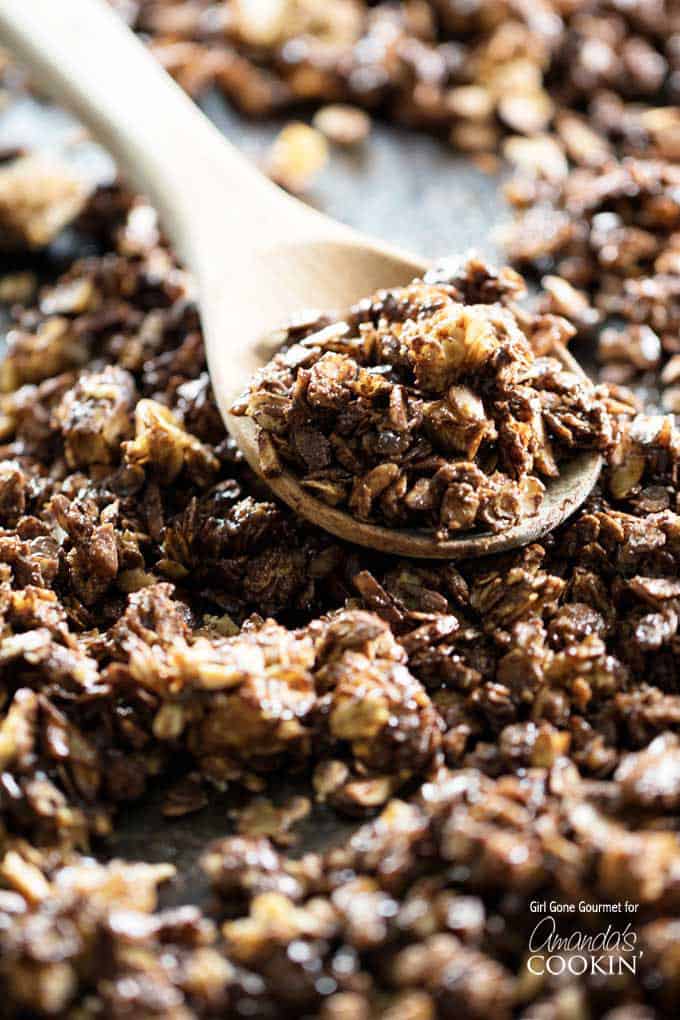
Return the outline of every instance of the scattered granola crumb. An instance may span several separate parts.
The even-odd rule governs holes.
[[[296,842],[296,836],[290,830],[310,813],[311,802],[305,797],[295,796],[279,807],[267,798],[255,798],[244,808],[236,813],[238,833],[251,838],[269,837],[277,846],[286,846]]]
[[[291,122],[283,128],[274,141],[268,153],[266,165],[268,174],[274,181],[293,193],[301,194],[307,191],[328,161],[328,147],[324,136],[318,131],[301,122]]]
[[[369,115],[361,109],[345,104],[331,104],[318,110],[313,119],[313,126],[333,144],[346,147],[355,147],[365,142],[371,132],[371,121]]]

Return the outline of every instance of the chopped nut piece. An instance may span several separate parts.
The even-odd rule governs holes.
[[[61,164],[36,156],[25,156],[0,167],[0,247],[7,248],[23,247],[42,248],[49,244],[83,209],[88,195],[88,190],[81,180]]]
[[[293,5],[286,0],[234,0],[234,26],[239,35],[249,44],[257,46],[272,46],[283,39],[287,20],[292,12]]]
[[[135,396],[134,379],[122,369],[111,367],[99,373],[81,373],[76,385],[65,393],[53,416],[54,422],[64,435],[66,456],[70,466],[78,467],[90,464],[107,464],[118,454],[121,442],[132,433],[132,412]]]
[[[170,485],[184,468],[195,481],[212,478],[217,470],[217,460],[207,447],[183,429],[173,414],[165,407],[151,400],[140,400],[135,410],[135,438],[126,442],[123,447],[125,459],[130,466],[150,467],[162,485]]]
[[[568,174],[568,163],[561,147],[557,141],[547,134],[531,138],[513,137],[506,140],[503,147],[504,156],[516,167],[522,171],[538,177],[543,177],[553,183],[557,183],[565,179]]]

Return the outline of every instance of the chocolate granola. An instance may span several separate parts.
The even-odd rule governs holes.
[[[33,1018],[340,1020],[511,1020],[659,1020],[678,1016],[680,743],[680,435],[671,414],[680,384],[677,299],[678,12],[674,3],[539,4],[431,0],[370,4],[357,0],[231,0],[114,0],[190,92],[216,85],[253,115],[301,100],[351,104],[445,134],[471,151],[488,151],[506,134],[505,152],[524,172],[508,191],[520,215],[510,246],[517,262],[547,276],[536,312],[518,304],[519,277],[474,263],[401,292],[438,298],[421,316],[428,327],[442,310],[477,323],[507,326],[534,392],[552,400],[540,451],[549,439],[558,467],[567,432],[606,439],[606,471],[587,504],[542,542],[485,561],[435,564],[378,556],[340,542],[295,517],[252,475],[225,434],[207,373],[192,283],[163,242],[153,209],[117,186],[98,189],[73,226],[92,254],[59,273],[47,249],[48,281],[37,290],[19,263],[2,290],[14,307],[0,377],[0,1012],[10,1020]],[[371,353],[414,319],[387,294],[352,311],[345,330],[324,319],[290,332],[284,378],[311,375],[330,355],[390,398],[375,418],[391,442],[436,443],[412,415],[411,401],[436,402],[464,383],[428,377],[431,360],[372,360]],[[199,906],[159,909],[156,889],[176,879],[173,866],[108,860],[109,837],[135,801],[144,809],[160,787],[168,819],[196,812],[218,795],[227,799],[223,838],[204,848],[201,861],[215,898]],[[533,901],[560,904],[559,935],[568,938],[625,926],[604,907],[630,901],[633,942],[616,941],[582,973],[532,973],[527,964]],[[602,358],[592,418],[533,374],[575,330]],[[13,178],[12,243],[44,244],[78,209],[42,209],[38,225],[23,215],[21,165]],[[355,819],[352,833],[324,852],[289,845],[313,801],[335,818]],[[301,433],[290,456],[306,473],[315,450],[328,448]],[[456,433],[471,464],[487,442],[473,425]],[[321,429],[349,481],[375,454],[359,445],[347,467]],[[305,792],[282,803],[275,783],[283,772]],[[621,384],[646,386],[647,412]],[[538,451],[518,445],[519,465]]]
[[[3,632],[0,654],[4,694],[1,728],[0,982],[10,1015],[214,1016],[435,1017],[462,1011],[468,1016],[558,1015],[565,1003],[603,1015],[636,1000],[649,1017],[672,1014],[679,995],[673,979],[650,980],[670,960],[678,848],[672,817],[680,797],[677,770],[680,517],[678,502],[680,439],[669,418],[636,415],[634,402],[619,390],[614,445],[601,488],[578,514],[545,542],[482,563],[428,565],[361,554],[311,527],[268,498],[227,441],[210,391],[191,288],[154,231],[134,232],[145,206],[119,191],[98,192],[78,227],[106,252],[76,263],[17,316],[4,363],[3,458],[0,485]],[[196,907],[156,911],[149,884],[172,878],[170,871],[93,862],[126,803],[144,798],[162,776],[173,776],[164,811],[169,818],[197,810],[226,784],[240,803],[236,834],[205,850],[204,865],[220,896],[207,917]],[[645,961],[642,976],[619,982],[528,983],[523,963],[529,929],[528,900],[546,896],[565,902],[627,898],[640,903],[636,931]],[[529,313],[514,305],[519,278],[472,262],[444,281],[423,283],[448,305],[522,317],[521,350],[540,349],[566,329],[554,312]],[[270,777],[283,769],[312,778],[311,794],[341,816],[377,816],[337,849],[296,858],[283,828],[309,806],[273,806],[263,797]],[[566,299],[554,285],[545,300]],[[375,331],[368,303],[362,318]]]

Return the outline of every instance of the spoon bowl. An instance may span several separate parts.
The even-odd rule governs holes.
[[[379,289],[403,285],[427,271],[423,260],[361,235],[293,199],[262,176],[234,149],[172,80],[104,0],[71,0],[65,5],[46,0],[0,0],[0,41],[25,62],[49,95],[74,109],[115,157],[134,185],[154,202],[168,237],[196,278],[212,386],[225,423],[253,470],[260,471],[256,427],[249,419],[231,415],[230,408],[264,360],[262,340],[304,310],[341,311]],[[364,522],[315,498],[290,471],[266,480],[275,493],[301,515],[340,538],[385,552],[422,558],[452,559],[481,556],[527,544],[556,527],[582,504],[594,486],[602,464],[599,454],[586,452],[563,465],[561,476],[550,482],[538,513],[501,533],[469,532],[443,542],[427,531],[391,529]],[[555,353],[569,370],[584,375],[580,367],[564,349]]]

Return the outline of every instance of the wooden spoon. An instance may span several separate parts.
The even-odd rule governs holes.
[[[282,191],[249,165],[179,88],[104,0],[0,0],[0,41],[23,60],[49,95],[75,110],[117,160],[136,187],[151,199],[173,244],[198,281],[201,312],[212,384],[225,424],[253,469],[259,471],[256,425],[247,418],[231,416],[228,409],[261,363],[261,339],[305,308],[342,310],[380,288],[404,284],[427,271],[424,261],[363,236],[310,209]],[[389,529],[359,521],[311,496],[289,472],[267,482],[276,494],[301,515],[345,540],[386,552],[425,558],[455,558],[479,556],[520,546],[538,538],[567,518],[590,494],[602,464],[597,453],[580,453],[563,467],[561,476],[549,484],[539,513],[500,534],[468,533],[441,543],[425,531]],[[582,375],[582,370],[565,350],[559,355],[567,368]]]

